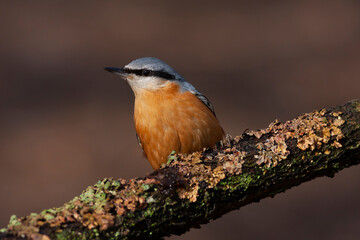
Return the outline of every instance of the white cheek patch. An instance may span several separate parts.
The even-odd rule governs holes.
[[[132,78],[128,78],[127,80],[134,93],[138,92],[142,90],[149,90],[154,91],[159,89],[163,87],[167,84],[167,80],[163,80],[157,77],[146,77],[132,76]]]

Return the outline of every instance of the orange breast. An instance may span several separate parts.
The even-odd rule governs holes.
[[[161,164],[166,162],[168,156],[173,150],[179,153],[189,153],[201,150],[205,147],[212,147],[223,138],[224,132],[217,119],[212,113],[196,96],[189,92],[179,92],[178,84],[169,82],[167,86],[155,92],[153,91],[144,90],[136,95],[134,115],[136,131],[140,139],[146,156],[154,169],[159,168]]]

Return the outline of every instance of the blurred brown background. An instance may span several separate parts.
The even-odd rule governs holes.
[[[128,85],[119,78],[102,70],[106,66],[120,67],[139,57],[150,56],[157,57],[167,62],[210,99],[225,130],[233,136],[240,134],[247,128],[256,129],[265,127],[275,119],[286,121],[301,113],[346,102],[360,97],[360,1],[345,0],[339,1],[240,1],[236,3],[220,1],[193,2],[177,1],[5,1],[0,2],[0,192],[0,227],[5,227],[12,213],[21,216],[47,208],[61,205],[80,193],[87,186],[104,177],[127,178],[142,176],[152,171],[136,142],[132,116],[134,97]],[[340,172],[332,179],[326,178],[317,179],[269,199],[244,207],[210,223],[174,239],[358,239],[360,232],[360,165]]]

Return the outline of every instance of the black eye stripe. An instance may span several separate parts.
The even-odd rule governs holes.
[[[155,76],[170,80],[174,80],[175,78],[175,76],[171,74],[167,73],[163,71],[155,71],[144,69],[135,69],[123,68],[124,72],[131,74],[134,74],[140,76]]]

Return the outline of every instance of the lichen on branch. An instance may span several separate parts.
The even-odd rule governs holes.
[[[241,135],[234,138],[229,137],[212,148],[186,155],[173,153],[169,156],[169,161],[158,170],[145,177],[127,180],[123,179],[103,179],[93,186],[88,187],[83,193],[61,207],[45,210],[40,213],[18,218],[13,215],[7,229],[3,229],[0,238],[25,236],[30,239],[156,239],[173,234],[179,234],[237,208],[283,191],[304,182],[320,176],[333,176],[337,171],[360,162],[360,101],[353,101],[344,105],[301,115],[294,119],[283,123],[276,121],[270,124],[268,128],[255,131],[246,131]]]

